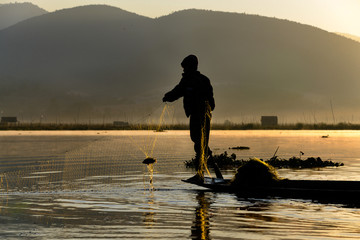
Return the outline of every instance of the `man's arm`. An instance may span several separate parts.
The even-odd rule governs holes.
[[[175,88],[165,94],[163,98],[163,102],[172,102],[184,96],[184,88],[182,83],[180,80],[180,83],[174,87]]]

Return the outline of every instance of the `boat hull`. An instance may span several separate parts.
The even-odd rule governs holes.
[[[247,198],[254,197],[258,198],[279,197],[284,198],[307,199],[315,200],[323,202],[344,203],[360,206],[360,181],[341,181],[319,180],[282,180],[267,186],[243,186],[245,185],[236,186],[232,185],[229,179],[209,178],[205,178],[204,183],[196,182],[190,182],[184,179],[183,181],[210,189],[210,191],[235,193],[238,197]]]

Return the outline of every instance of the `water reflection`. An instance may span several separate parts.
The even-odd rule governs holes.
[[[147,202],[147,204],[144,210],[143,217],[144,215],[144,219],[143,221],[145,225],[147,228],[151,228],[154,226],[155,222],[156,203],[154,199],[154,192],[152,191],[148,191]]]
[[[209,211],[212,200],[210,194],[209,196],[209,192],[199,191],[196,197],[198,204],[198,205],[195,210],[195,218],[193,222],[193,224],[191,228],[191,238],[193,239],[206,240],[212,239],[210,237],[210,213]]]
[[[45,239],[103,238],[122,239],[287,239],[317,239],[321,238],[344,239],[360,239],[359,208],[344,208],[340,205],[320,204],[305,200],[281,199],[250,199],[230,194],[201,191],[197,187],[187,184],[181,184],[181,179],[192,174],[193,169],[185,169],[183,161],[191,159],[193,152],[192,145],[188,145],[188,134],[166,132],[158,137],[158,152],[154,153],[158,160],[153,170],[142,164],[143,153],[136,150],[127,136],[104,137],[95,141],[93,137],[84,144],[80,141],[67,143],[73,138],[68,136],[59,142],[55,142],[55,137],[50,143],[57,146],[58,151],[52,155],[50,150],[40,149],[38,143],[39,137],[33,141],[29,139],[23,143],[13,136],[17,151],[6,154],[4,145],[0,146],[0,224],[0,238],[17,239],[21,236],[38,237]],[[336,161],[345,161],[345,167],[335,169],[329,168],[318,170],[281,170],[279,175],[292,179],[332,179],[359,180],[360,152],[358,147],[360,142],[360,134],[347,138],[332,134],[330,138],[324,140],[318,136],[298,136],[294,134],[273,134],[267,135],[263,132],[214,133],[212,145],[219,153],[239,144],[252,146],[249,152],[237,152],[238,157],[246,159],[248,154],[252,156],[272,156],[274,148],[280,144],[282,157],[303,150],[312,154]],[[227,172],[227,177],[231,177],[234,172]],[[143,135],[133,137],[141,140]]]
[[[154,164],[147,164],[146,167],[148,171],[148,174],[144,173],[144,194],[147,200],[146,201],[146,207],[145,205],[143,216],[144,214],[144,222],[146,227],[149,228],[153,227],[155,223],[155,210],[156,212],[155,205],[155,201],[154,190],[155,192],[153,178],[154,168]]]
[[[281,221],[278,217],[267,214],[272,211],[272,200],[256,199],[249,199],[240,197],[232,194],[214,193],[207,191],[198,191],[196,194],[197,205],[194,212],[194,219],[191,228],[191,239],[208,240],[215,238],[223,238],[236,239],[240,236],[249,236],[257,232],[266,235],[266,230],[263,226],[268,223],[273,224]],[[226,198],[225,202],[222,198]],[[236,231],[233,230],[235,226]]]

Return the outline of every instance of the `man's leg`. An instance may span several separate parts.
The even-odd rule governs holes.
[[[197,114],[192,114],[190,117],[190,135],[191,139],[194,143],[195,156],[194,163],[196,172],[195,176],[191,177],[188,181],[199,182],[203,182],[204,180],[204,166],[205,162],[204,149],[204,134],[203,123],[205,119],[199,115]]]
[[[194,144],[195,156],[195,168],[197,172],[199,169],[200,160],[201,156],[201,147],[202,149],[201,143],[201,139],[202,135],[201,130],[201,120],[199,116],[194,114],[190,116],[190,137]]]

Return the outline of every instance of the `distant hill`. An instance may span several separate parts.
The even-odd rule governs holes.
[[[0,106],[5,115],[22,115],[25,121],[38,121],[39,116],[45,116],[47,121],[78,121],[122,119],[131,120],[141,119],[160,105],[163,94],[177,84],[181,77],[180,61],[191,52],[199,56],[199,70],[211,79],[216,99],[215,120],[250,121],[259,120],[261,115],[277,115],[284,121],[332,121],[330,100],[337,120],[348,120],[360,106],[360,67],[360,44],[341,36],[310,26],[279,19],[243,14],[195,10],[185,10],[155,19],[145,17],[116,8],[102,5],[94,5],[62,10],[32,18],[0,31]],[[185,119],[179,100],[175,117]]]
[[[0,30],[6,28],[24,20],[47,13],[48,12],[30,3],[11,3],[9,4],[0,4]]]
[[[344,33],[336,33],[347,38],[354,40],[358,42],[360,42],[360,37],[358,36],[353,35]]]

